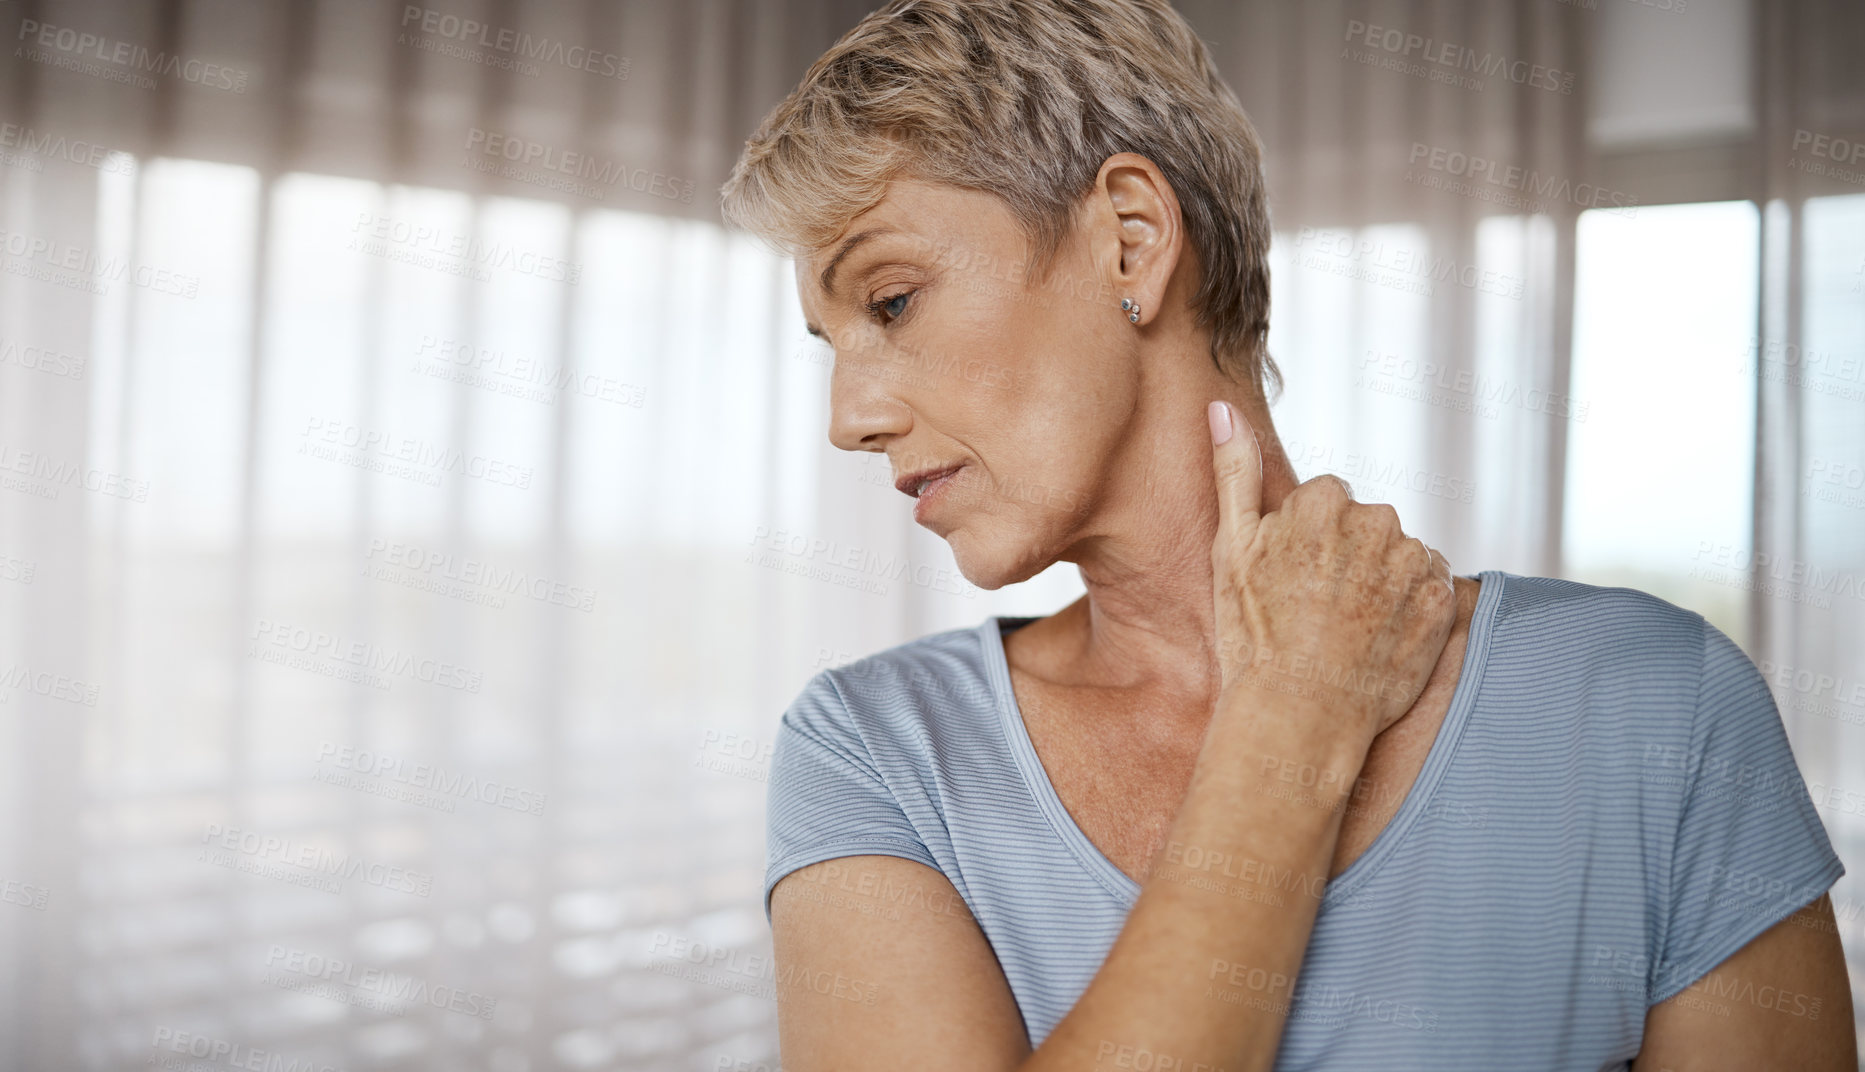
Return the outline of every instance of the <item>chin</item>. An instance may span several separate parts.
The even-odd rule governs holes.
[[[968,582],[984,590],[993,590],[1027,580],[1039,574],[1057,561],[1056,555],[1043,553],[1035,540],[1024,534],[1002,534],[981,538],[960,527],[944,537],[951,548],[959,571]]]

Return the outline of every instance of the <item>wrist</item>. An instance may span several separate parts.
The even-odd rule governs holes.
[[[1254,791],[1272,790],[1309,799],[1321,806],[1343,807],[1352,796],[1377,730],[1368,717],[1313,699],[1241,688],[1227,690],[1220,698],[1206,740],[1206,750],[1224,753],[1217,767],[1233,772]]]
[[[1262,708],[1314,713],[1310,717],[1339,728],[1338,733],[1363,735],[1368,744],[1390,721],[1394,703],[1408,708],[1424,683],[1333,657],[1296,648],[1275,648],[1265,645],[1238,644],[1221,661],[1220,707],[1250,710]]]

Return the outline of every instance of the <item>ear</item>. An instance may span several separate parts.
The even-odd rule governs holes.
[[[1163,172],[1149,158],[1125,151],[1108,157],[1097,175],[1095,191],[1112,225],[1112,235],[1104,234],[1096,244],[1097,258],[1114,291],[1114,302],[1130,297],[1140,304],[1140,327],[1157,318],[1181,253],[1183,229],[1179,203]]]

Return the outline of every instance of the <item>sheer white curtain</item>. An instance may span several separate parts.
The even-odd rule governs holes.
[[[912,522],[884,467],[826,444],[827,356],[803,335],[788,264],[717,226],[716,189],[755,122],[865,3],[324,3],[0,4],[0,330],[0,1064],[34,1070],[302,1060],[312,1067],[716,1069],[775,1067],[771,964],[759,900],[765,763],[777,714],[815,669],[992,613],[1046,613],[1080,592],[1069,566],[996,594],[954,580],[948,549]],[[1185,4],[1265,138],[1277,235],[1271,344],[1289,382],[1276,416],[1302,473],[1341,472],[1364,498],[1387,500],[1460,567],[1638,580],[1710,614],[1764,663],[1842,856],[1865,864],[1859,824],[1865,418],[1860,166],[1865,93],[1841,43],[1862,40],[1856,14],[1840,3],[1517,3]],[[1641,410],[1638,385],[1699,379],[1673,356],[1575,338],[1624,292],[1576,278],[1588,248],[1663,259],[1671,202],[1749,205],[1748,316],[1697,324],[1721,350],[1695,356],[1750,412],[1734,454],[1726,428],[1692,426],[1675,390]],[[1660,532],[1658,558],[1619,562],[1589,535],[1598,446],[1657,412],[1685,430],[1620,478],[1661,482],[1679,457],[1743,525],[1637,515],[1621,524]],[[1689,100],[1737,99],[1738,119],[1640,118],[1651,94],[1619,91],[1627,64],[1677,75],[1734,20],[1740,53]],[[1676,331],[1708,281],[1666,291]],[[1851,878],[1839,890],[1847,945],[1861,938]],[[1712,242],[1721,276],[1744,271],[1736,239]]]
[[[1761,209],[1761,263],[1757,333],[1745,341],[1734,367],[1755,383],[1758,398],[1753,522],[1743,561],[1753,642],[1749,650],[1767,676],[1793,737],[1797,756],[1848,872],[1834,890],[1835,909],[1852,968],[1854,1008],[1865,1016],[1865,784],[1865,71],[1845,58],[1865,40],[1865,12],[1856,5],[1759,4],[1754,28],[1756,133],[1751,196]]]

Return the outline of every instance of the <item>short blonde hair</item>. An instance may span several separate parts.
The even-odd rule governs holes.
[[[1034,248],[1025,280],[1046,272],[1104,161],[1116,152],[1135,152],[1153,161],[1171,183],[1203,272],[1193,303],[1198,324],[1210,332],[1212,361],[1229,375],[1240,372],[1260,389],[1281,378],[1267,351],[1269,225],[1259,139],[1235,95],[1218,75],[1202,41],[1165,0],[892,0],[850,29],[809,68],[798,87],[768,115],[750,140],[721,193],[724,219],[792,256],[828,245],[855,216],[879,203],[890,179],[909,177],[993,193],[1005,202]]]

